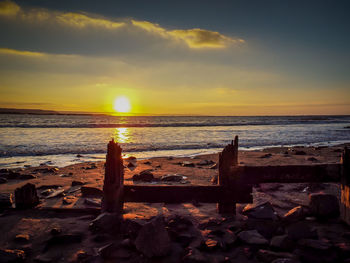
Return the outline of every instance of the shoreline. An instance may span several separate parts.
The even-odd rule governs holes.
[[[71,165],[88,162],[103,161],[106,153],[90,153],[86,154],[82,153],[77,153],[75,154],[58,154],[34,156],[22,156],[0,157],[0,169],[5,168],[13,169],[14,168],[23,168],[34,167],[42,165],[52,165],[60,168]],[[198,156],[219,153],[223,147],[221,148],[212,148],[192,149],[170,150],[144,151],[126,152],[122,155],[126,157],[133,156],[140,160],[144,160],[156,158],[165,158],[171,156],[177,158],[195,157]],[[274,145],[266,146],[244,147],[239,147],[239,151],[265,151],[271,149],[277,148],[310,147],[342,147],[346,145],[350,146],[350,142],[346,141],[335,141],[333,142],[324,142],[305,144],[291,144],[278,146]]]

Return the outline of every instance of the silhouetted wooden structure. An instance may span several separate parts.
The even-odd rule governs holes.
[[[106,160],[105,177],[103,189],[102,211],[111,212],[122,213],[124,202],[175,203],[195,202],[218,203],[218,212],[222,214],[235,214],[236,208],[236,203],[250,203],[253,201],[252,194],[252,185],[259,183],[274,182],[290,183],[307,182],[339,182],[340,176],[341,165],[337,164],[303,165],[271,166],[238,166],[238,137],[236,136],[234,140],[228,145],[223,150],[219,155],[219,166],[218,185],[206,186],[200,186],[192,185],[188,186],[176,185],[168,186],[146,185],[124,185],[124,170],[121,147],[114,141],[109,142],[108,147]],[[349,156],[347,150],[347,156],[344,152],[343,171],[343,175],[347,174],[350,182],[349,169]],[[349,188],[344,188],[347,193],[347,201],[349,199]],[[349,200],[346,207],[349,210]]]
[[[345,148],[342,154],[341,165],[342,163],[341,176],[341,202],[340,206],[341,218],[348,224],[350,224],[350,150],[347,148]]]

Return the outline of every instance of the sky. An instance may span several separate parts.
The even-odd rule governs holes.
[[[132,1],[24,0],[20,1],[0,1],[0,107],[87,112],[113,112],[113,101],[121,96],[130,100],[132,115],[311,115],[350,114],[350,1],[249,0],[235,1]]]

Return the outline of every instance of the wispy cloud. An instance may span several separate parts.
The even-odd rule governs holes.
[[[238,38],[232,38],[219,33],[219,32],[196,28],[192,29],[182,29],[168,30],[162,27],[157,24],[146,21],[131,20],[131,23],[135,26],[144,30],[150,33],[158,35],[164,38],[166,38],[184,42],[188,47],[193,48],[223,48],[227,47],[232,44],[237,44],[246,42],[242,39]]]
[[[117,29],[125,25],[125,22],[119,22],[104,18],[91,15],[92,14],[86,14],[71,12],[64,12],[52,11],[45,9],[23,9],[18,5],[11,1],[2,1],[0,4],[0,16],[4,16],[10,18],[20,19],[27,22],[44,22],[52,21],[56,23],[72,27],[81,28],[95,27],[102,28],[109,30]]]
[[[45,55],[45,53],[38,52],[26,51],[12,49],[4,48],[0,48],[0,54],[5,55],[15,55],[19,56],[34,57],[44,57]]]

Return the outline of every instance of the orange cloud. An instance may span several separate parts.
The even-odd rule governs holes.
[[[44,53],[36,52],[27,51],[17,50],[5,48],[0,48],[0,54],[5,55],[15,55],[19,56],[34,57],[43,57],[47,54]]]
[[[17,4],[10,1],[4,1],[0,2],[0,15],[7,16],[11,16],[15,15],[20,11],[20,7]]]

